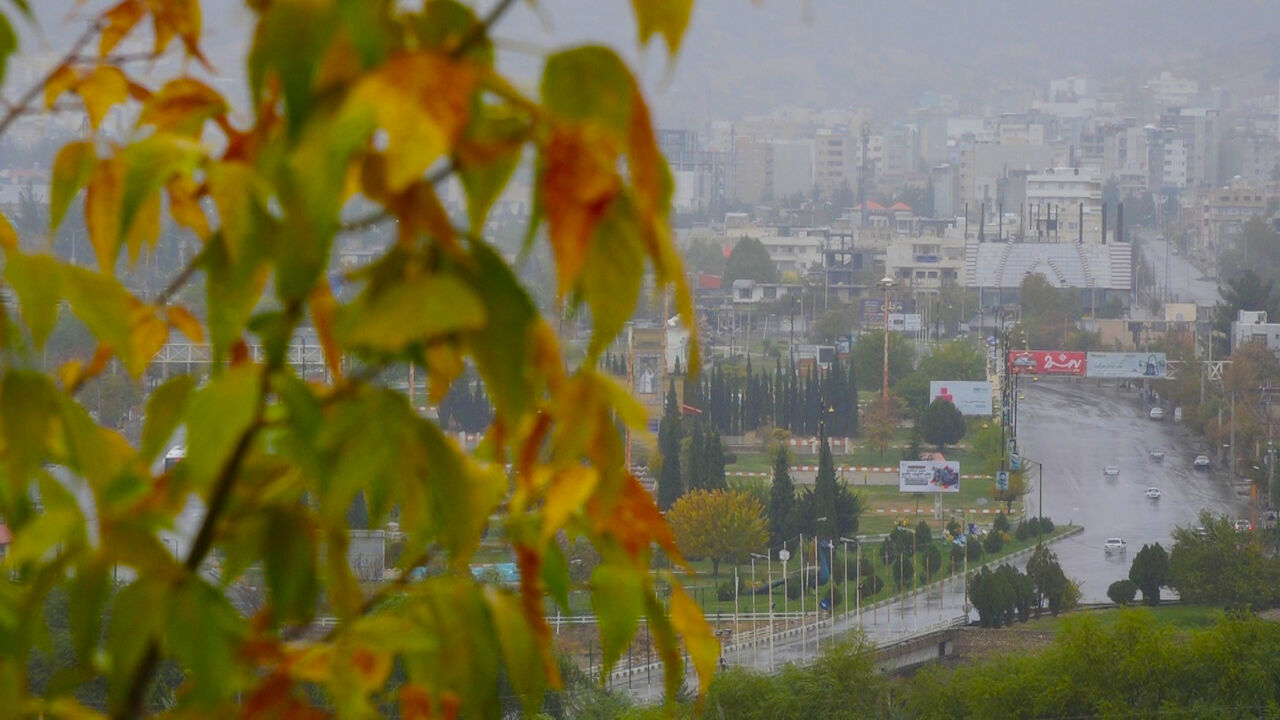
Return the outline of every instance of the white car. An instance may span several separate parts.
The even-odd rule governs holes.
[[[1149,413],[1150,420],[1161,421],[1164,419],[1164,413],[1163,409],[1157,406],[1152,408]]]
[[[1234,529],[1238,532],[1252,532],[1253,527],[1250,521],[1246,519],[1240,519],[1234,522]]]
[[[1120,473],[1120,469],[1116,466],[1112,465],[1108,465],[1103,468],[1103,475],[1110,477],[1117,477]]]
[[[1193,464],[1195,468],[1201,470],[1208,469],[1210,466],[1210,461],[1207,455],[1200,454],[1196,456]]]
[[[1165,452],[1159,448],[1155,448],[1150,451],[1150,456],[1152,460],[1158,461],[1162,461],[1165,456]]]
[[[1122,554],[1126,552],[1127,547],[1125,541],[1120,538],[1109,538],[1104,543],[1104,552],[1107,554],[1120,553]]]
[[[1157,500],[1161,498],[1162,492],[1159,488],[1154,487],[1150,487],[1145,490],[1145,497],[1150,499]]]

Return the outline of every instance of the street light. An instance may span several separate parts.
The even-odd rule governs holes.
[[[790,553],[786,546],[786,542],[784,540],[783,547],[778,554],[783,566],[784,604],[784,617],[788,614],[789,610],[788,580],[787,567],[787,563],[790,557]]]
[[[772,551],[768,554],[763,556],[751,552],[753,579],[754,586],[754,560],[758,558],[766,559],[767,563],[767,578],[769,618],[770,658],[770,671],[773,671],[774,661],[774,609],[773,596],[772,573],[771,567]],[[753,591],[753,616],[754,614],[754,589]]]
[[[889,292],[896,283],[893,279],[887,276],[877,282],[877,286],[884,291],[884,327],[883,350],[883,373],[882,400],[887,406],[888,400],[889,368],[888,352],[889,314]]]
[[[1038,469],[1038,514],[1036,526],[1037,526],[1037,545],[1042,545],[1043,511],[1043,465],[1039,462],[1023,456],[1021,462],[1035,464]]]
[[[847,584],[847,575],[848,553],[847,547],[850,542],[854,543],[856,548],[857,558],[855,562],[855,614],[860,627],[861,627],[860,596],[860,561],[861,557],[860,542],[859,538],[851,539],[841,537],[840,540],[844,546],[845,579]],[[846,599],[846,618],[847,616],[847,597]]]

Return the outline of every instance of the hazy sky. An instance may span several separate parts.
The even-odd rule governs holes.
[[[642,54],[636,51],[630,4],[627,0],[540,0],[542,20],[522,1],[498,30],[497,37],[520,41],[516,51],[503,54],[503,63],[516,75],[533,80],[541,61],[529,52],[572,42],[601,39],[620,48],[641,68],[658,116],[669,124],[695,125],[712,118],[767,112],[782,104],[845,108],[869,107],[886,117],[901,115],[925,89],[954,94],[964,102],[981,104],[997,86],[1019,85],[1042,88],[1049,78],[1084,73],[1103,79],[1118,73],[1135,73],[1140,79],[1163,67],[1194,76],[1205,85],[1241,83],[1256,90],[1280,78],[1280,0],[760,0],[699,0],[683,51],[670,68],[663,46],[655,42]],[[218,68],[229,75],[243,75],[239,65],[248,42],[248,13],[237,0],[204,0],[206,44]],[[65,21],[76,0],[41,0],[35,4],[50,47],[66,43]],[[110,3],[90,1],[86,8],[99,8]]]

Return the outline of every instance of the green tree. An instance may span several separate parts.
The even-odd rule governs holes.
[[[839,513],[838,504],[839,487],[835,474],[833,460],[828,441],[824,433],[820,440],[819,462],[813,490],[814,499],[813,516],[814,530],[819,537],[830,540],[838,538]]]
[[[951,401],[939,397],[933,401],[925,411],[920,420],[920,432],[925,441],[935,445],[940,453],[945,451],[947,445],[956,443],[965,435],[966,427],[963,416]]]
[[[933,543],[932,532],[927,522],[922,520],[917,525],[915,529],[915,546],[919,549],[930,547]]]
[[[871,447],[879,448],[881,458],[883,458],[890,442],[896,433],[899,425],[899,413],[895,397],[891,396],[888,403],[879,398],[872,404],[864,418],[863,430]]]
[[[657,484],[657,500],[659,508],[668,510],[685,491],[680,465],[681,429],[681,412],[672,381],[664,403],[664,413],[659,425],[658,440],[658,448],[661,462]]]
[[[774,462],[768,509],[768,525],[772,540],[770,545],[777,547],[795,533],[792,524],[795,511],[795,488],[789,474],[789,454],[785,446],[779,445]]]
[[[854,372],[864,390],[880,390],[883,383],[883,349],[884,335],[882,330],[870,330],[858,337],[851,348],[850,359],[855,367]],[[891,389],[911,372],[914,364],[914,351],[911,345],[899,332],[889,332],[889,380]]]
[[[1066,348],[1067,337],[1074,326],[1074,321],[1080,316],[1079,297],[1068,290],[1060,289],[1051,285],[1044,275],[1034,272],[1026,275],[1020,287],[1021,323],[1026,332],[1028,342],[1032,347],[1053,348]]]
[[[704,444],[706,456],[706,488],[711,489],[727,489],[726,466],[726,459],[722,440],[719,431],[708,427]]]
[[[1129,605],[1133,603],[1139,587],[1132,581],[1128,579],[1123,579],[1114,582],[1107,588],[1107,596],[1115,603],[1121,605]]]
[[[561,530],[587,539],[603,556],[589,583],[607,669],[619,659],[645,613],[659,657],[673,659],[666,689],[678,690],[686,648],[705,692],[719,651],[711,629],[668,569],[651,574],[653,548],[676,552],[654,500],[630,473],[614,421],[645,422],[598,367],[650,283],[689,324],[693,300],[670,228],[671,175],[661,156],[641,84],[619,52],[590,43],[546,50],[532,92],[497,63],[493,33],[514,3],[418,2],[245,2],[245,55],[223,68],[246,97],[234,105],[206,80],[201,17],[224,17],[193,0],[124,0],[74,14],[61,58],[16,51],[13,25],[32,2],[0,2],[0,87],[12,56],[51,71],[0,106],[0,135],[43,108],[84,107],[84,130],[41,165],[51,169],[48,237],[73,231],[89,250],[73,265],[18,239],[9,219],[0,219],[4,279],[18,306],[0,316],[0,456],[5,484],[0,513],[13,535],[0,607],[0,707],[13,714],[85,716],[75,691],[87,683],[103,683],[109,717],[134,718],[162,709],[179,717],[443,715],[499,717],[504,681],[530,717],[543,708],[545,687],[561,684],[542,604],[548,592],[567,607],[568,566],[553,540]],[[206,378],[175,371],[149,396],[142,432],[132,437],[93,418],[81,403],[92,379],[117,367],[137,383],[175,332],[211,349]],[[470,366],[494,407],[482,452],[465,452],[391,384],[422,367],[437,402]],[[551,286],[539,302],[488,230],[490,210],[526,157],[533,204],[519,230]],[[398,581],[363,587],[348,559],[349,509],[359,496],[375,529],[395,519],[403,536]],[[23,669],[45,641],[37,610],[55,590],[67,595],[70,655],[53,682],[33,687]],[[39,361],[61,306],[69,309],[93,335],[92,350],[50,374]],[[684,1],[632,4],[641,45],[659,35],[674,56],[693,8]],[[482,542],[520,565],[522,582],[514,588],[473,577],[470,566]],[[318,337],[328,372],[302,378],[289,362],[291,343],[305,327]],[[548,319],[569,314],[592,318],[585,353],[570,358]],[[156,279],[165,227],[181,227],[196,249]],[[187,542],[174,551],[163,536],[193,498],[202,510]],[[354,242],[378,249],[360,273],[339,273],[338,250]],[[187,456],[171,468],[151,470],[184,427]],[[50,466],[77,478],[90,498],[76,499],[47,473]],[[463,209],[450,214],[441,199],[445,182],[461,188]],[[678,428],[671,427],[665,462],[678,471]],[[242,610],[232,600],[253,588],[258,606]],[[182,668],[181,690],[166,682],[169,667]],[[118,593],[107,592],[114,568],[126,579]],[[83,217],[67,212],[83,196]]]
[[[778,271],[767,250],[759,240],[751,237],[744,237],[735,242],[725,265],[723,284],[730,287],[735,281],[743,279],[753,280],[757,282],[774,283],[778,282]]]
[[[688,445],[688,462],[685,486],[688,490],[699,489],[710,489],[705,435],[700,422],[695,415],[685,419],[685,433]]]
[[[923,374],[928,380],[939,381],[975,381],[986,380],[986,354],[978,340],[964,338],[935,346],[928,355],[921,358],[917,371]]]
[[[680,498],[666,515],[678,546],[688,559],[711,559],[713,566],[713,576],[718,576],[719,565],[722,561],[745,562],[751,553],[764,547],[768,541],[768,532],[763,508],[755,497],[748,492],[720,490],[693,490]]]
[[[1129,578],[1137,589],[1142,591],[1144,604],[1154,606],[1160,603],[1160,588],[1167,584],[1169,572],[1169,555],[1159,543],[1151,545],[1144,544],[1140,551],[1136,554],[1129,570]]]
[[[1275,317],[1280,318],[1280,304],[1277,300],[1273,280],[1264,280],[1253,268],[1246,268],[1238,277],[1232,278],[1219,287],[1220,300],[1215,307],[1213,328],[1218,346],[1215,350],[1215,356],[1223,356],[1227,354],[1232,322],[1237,320],[1239,311],[1266,311],[1269,318]]]
[[[1280,599],[1280,565],[1277,560],[1264,554],[1257,539],[1251,534],[1236,532],[1229,518],[1204,511],[1198,518],[1199,528],[1178,527],[1173,532],[1174,544],[1169,556],[1168,587],[1172,588],[1184,602],[1259,610],[1271,607]]]
[[[831,309],[824,312],[814,325],[814,332],[818,340],[827,343],[833,343],[838,336],[851,334],[854,326],[854,317],[850,311],[843,309]]]

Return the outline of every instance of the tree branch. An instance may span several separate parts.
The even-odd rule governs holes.
[[[70,49],[52,69],[20,95],[19,99],[15,102],[8,104],[8,110],[0,120],[0,136],[3,136],[9,127],[43,91],[49,80],[59,71],[73,61],[88,42],[100,32],[102,26],[101,19],[90,24],[86,29],[76,40]]]

